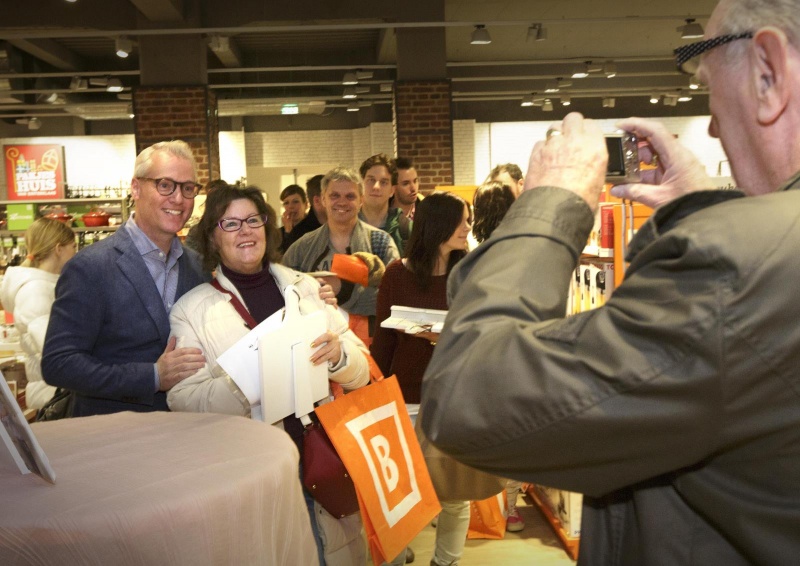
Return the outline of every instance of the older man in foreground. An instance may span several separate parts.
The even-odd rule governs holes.
[[[660,207],[631,243],[626,279],[603,308],[563,319],[569,278],[589,233],[603,182],[607,156],[601,131],[577,113],[566,116],[559,135],[534,146],[523,193],[488,241],[459,264],[450,278],[451,310],[423,384],[423,429],[440,448],[466,463],[493,473],[585,493],[579,565],[710,565],[791,564],[800,556],[800,323],[800,304],[793,289],[800,276],[796,246],[800,239],[800,7],[798,0],[723,0],[712,13],[705,40],[676,51],[681,69],[696,72],[710,90],[711,135],[720,138],[742,191],[716,191],[696,158],[657,123],[633,118],[619,124],[649,142],[642,155],[647,162],[657,153],[659,166],[641,184],[618,187],[616,192]]]

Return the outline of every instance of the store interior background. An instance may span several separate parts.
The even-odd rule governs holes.
[[[422,78],[448,79],[452,88],[453,185],[479,185],[495,163],[514,162],[525,168],[531,148],[553,122],[573,110],[600,121],[605,131],[613,131],[616,119],[633,115],[658,118],[700,157],[708,173],[727,186],[729,171],[720,143],[708,136],[708,97],[704,87],[690,90],[690,78],[676,71],[671,50],[690,41],[678,29],[689,18],[704,27],[717,0],[678,0],[668,3],[645,3],[628,0],[409,0],[403,3],[381,0],[375,2],[299,0],[289,3],[270,3],[259,0],[79,0],[6,0],[0,28],[0,144],[53,143],[65,146],[66,181],[73,186],[129,186],[135,152],[134,118],[129,113],[131,91],[145,84],[163,84],[146,77],[153,65],[153,41],[163,65],[182,65],[179,50],[189,45],[198,46],[203,59],[196,75],[219,99],[220,177],[231,182],[243,179],[263,189],[277,208],[280,189],[341,164],[356,166],[375,152],[394,154],[392,87],[399,81]],[[371,76],[358,82],[357,112],[348,112],[342,81],[344,73],[361,69]],[[74,77],[120,79],[123,92],[112,94],[99,87],[73,90]],[[493,40],[487,45],[470,44],[475,25],[485,25]],[[541,105],[522,107],[522,99],[533,94],[552,100],[552,111]],[[133,45],[129,57],[115,56],[116,41],[127,34]],[[596,69],[585,79],[571,79],[569,74],[589,61]],[[572,83],[555,94],[544,92],[558,78]],[[5,161],[0,164],[0,199],[6,199]],[[282,106],[295,103],[298,115],[280,115]],[[692,100],[665,105],[665,100],[688,94]],[[538,42],[533,26],[544,27],[546,38]],[[430,33],[434,42],[420,42],[418,33]],[[28,125],[34,117],[39,123],[35,130]],[[569,95],[571,106],[560,104]]]
[[[364,128],[332,130],[266,132],[220,131],[220,151],[221,177],[230,183],[243,178],[265,191],[272,206],[280,207],[279,192],[287,185],[297,181],[303,184],[306,178],[324,172],[338,164],[357,166],[367,157],[379,152],[393,153],[392,123],[376,123]],[[496,163],[516,162],[525,170],[531,148],[536,141],[543,139],[551,121],[480,123],[473,120],[456,120],[453,124],[455,185],[473,185],[481,183]],[[0,138],[0,144],[49,143],[64,145],[66,177],[70,185],[129,187],[135,153],[134,135],[122,135],[12,137]],[[667,128],[698,156],[710,175],[718,178],[719,187],[730,183],[728,164],[718,140],[707,136],[708,116],[689,117],[661,117]],[[4,162],[0,167],[0,200],[5,199],[6,189]],[[605,131],[613,131],[615,119],[603,119],[598,121]]]

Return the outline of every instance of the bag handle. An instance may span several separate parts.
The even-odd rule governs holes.
[[[211,282],[212,286],[219,291],[228,295],[231,297],[230,301],[232,305],[243,320],[248,329],[252,330],[257,324],[255,320],[236,295],[223,287],[215,277]]]

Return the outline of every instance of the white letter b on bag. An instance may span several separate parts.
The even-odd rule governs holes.
[[[375,435],[370,441],[372,448],[376,454],[385,483],[389,492],[393,491],[397,486],[399,479],[399,470],[397,464],[390,456],[390,447],[389,443],[385,437],[381,435]]]

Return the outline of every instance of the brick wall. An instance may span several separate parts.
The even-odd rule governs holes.
[[[393,123],[396,155],[412,158],[420,178],[420,186],[423,191],[429,191],[438,185],[452,185],[454,180],[453,151],[453,133],[451,103],[451,86],[449,80],[435,80],[433,81],[398,81],[395,85],[393,107]]]
[[[198,182],[205,184],[210,180],[220,177],[219,152],[219,137],[216,96],[205,85],[194,87],[138,87],[133,90],[134,125],[137,153],[149,146],[160,141],[178,139],[185,141],[190,145],[198,165]]]

